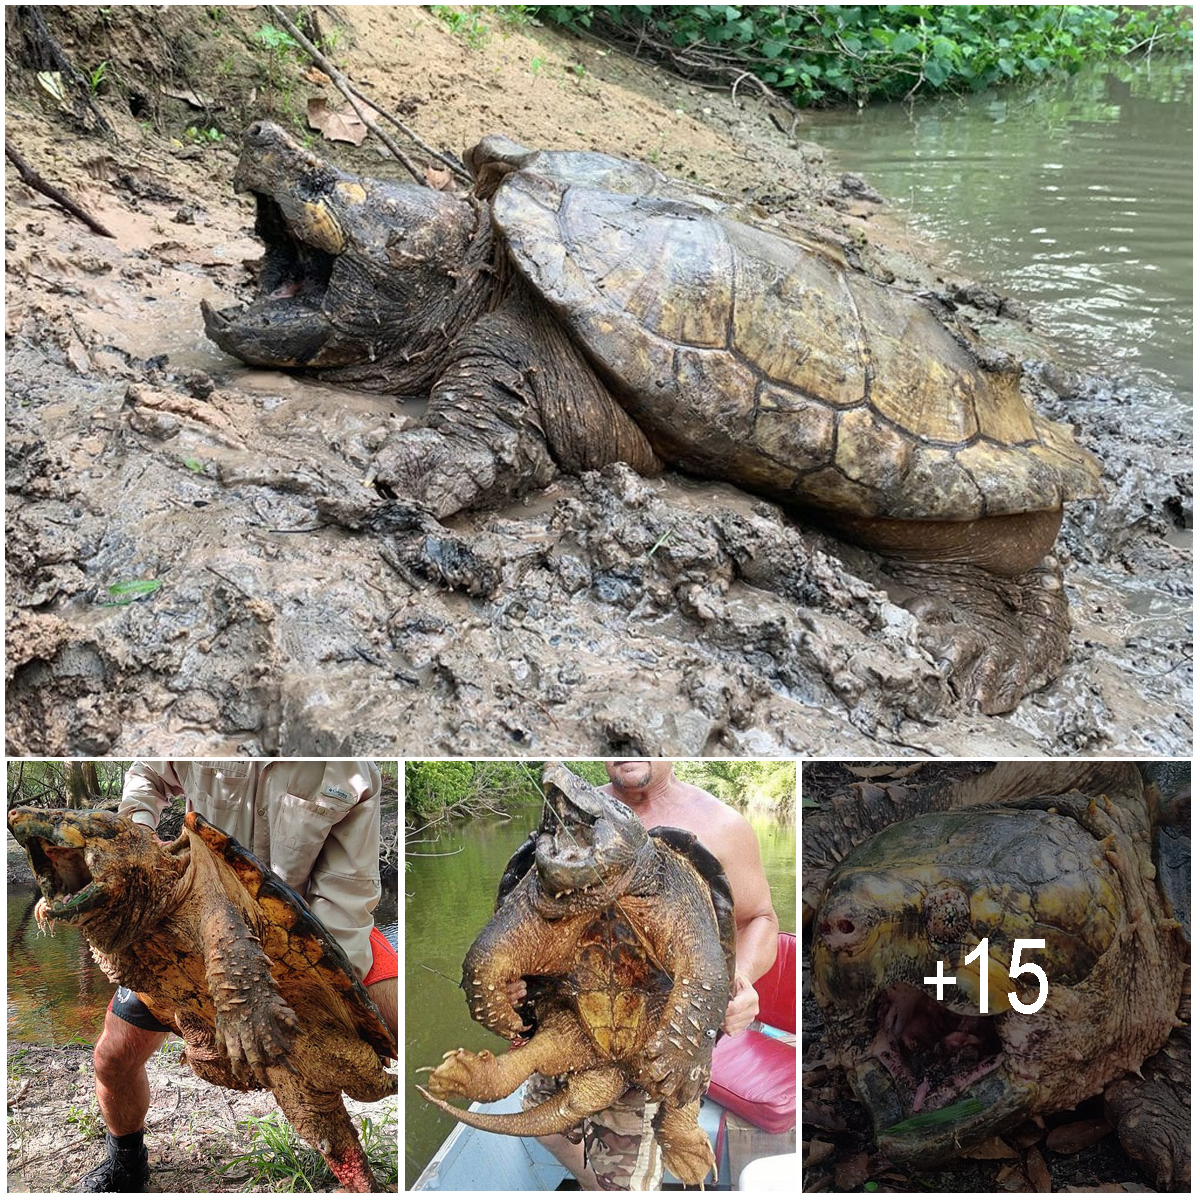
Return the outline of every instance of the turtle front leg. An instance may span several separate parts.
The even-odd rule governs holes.
[[[188,829],[191,848],[185,886],[194,894],[210,898],[189,921],[191,927],[179,937],[180,944],[197,944],[201,949],[208,991],[215,1010],[216,1047],[227,1054],[235,1074],[248,1073],[268,1087],[267,1068],[286,1065],[299,1026],[296,1014],[281,996],[271,972],[271,965],[252,926],[251,913],[232,899],[238,895],[248,898],[228,867],[213,855],[200,834]]]
[[[665,1166],[685,1184],[692,1186],[701,1184],[710,1173],[716,1174],[717,1166],[713,1149],[707,1135],[698,1123],[700,1100],[680,1107],[664,1101],[655,1120],[658,1141],[662,1147]]]
[[[433,390],[423,425],[397,433],[382,446],[376,456],[376,482],[399,499],[415,500],[441,519],[462,510],[500,505],[524,493],[547,486],[562,469],[575,472],[623,460],[642,473],[656,472],[662,464],[641,432],[619,407],[542,302],[518,281],[498,309],[475,322],[459,341]]]
[[[1129,1155],[1140,1162],[1144,1171],[1159,1191],[1187,1191],[1190,1187],[1190,1048],[1187,1028],[1175,1030],[1167,1044],[1141,1067],[1141,1078],[1125,1078],[1109,1086],[1105,1093],[1105,1113]]]
[[[205,916],[203,937],[208,988],[215,1004],[215,1024],[217,1045],[224,1048],[235,1071],[245,1070],[266,1085],[267,1068],[286,1065],[300,1022],[280,994],[270,971],[270,964],[258,941],[230,904],[219,904]]]

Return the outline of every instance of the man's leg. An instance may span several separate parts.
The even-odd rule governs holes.
[[[104,1030],[95,1047],[94,1058],[97,1100],[107,1128],[105,1162],[82,1179],[77,1190],[83,1192],[144,1192],[150,1182],[143,1133],[150,1097],[145,1064],[166,1038],[166,1030],[128,989],[119,989],[105,1016]]]
[[[659,1190],[662,1178],[662,1158],[651,1123],[654,1109],[647,1110],[646,1093],[632,1087],[609,1108],[593,1115],[567,1133],[538,1139],[578,1181],[582,1190]],[[536,1074],[531,1077],[522,1099],[522,1106],[527,1109],[546,1099],[562,1086],[562,1080]]]
[[[367,986],[368,994],[379,1010],[384,1022],[398,1040],[398,988],[396,979],[375,981]]]
[[[373,958],[372,966],[364,981],[368,994],[379,1010],[384,1022],[398,1043],[398,958],[395,950],[382,932],[376,927],[371,927],[370,942]]]
[[[165,1040],[167,1034],[141,1028],[118,1016],[111,1009],[105,1013],[104,1030],[95,1048],[94,1058],[97,1100],[108,1130],[115,1136],[128,1135],[143,1130],[150,1100],[149,1085],[145,1065]]]
[[[570,1141],[567,1136],[559,1134],[536,1139],[547,1148],[579,1183],[581,1190],[602,1190],[600,1183],[590,1166],[585,1165],[583,1144]]]

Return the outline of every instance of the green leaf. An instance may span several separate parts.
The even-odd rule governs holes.
[[[935,88],[944,84],[951,74],[951,67],[942,59],[934,58],[928,60],[924,65],[924,75],[927,82]]]
[[[108,594],[112,596],[128,596],[127,600],[118,599],[118,604],[127,604],[141,596],[154,595],[157,590],[162,587],[162,580],[129,580],[124,583],[109,583]]]
[[[962,1118],[974,1115],[984,1110],[984,1103],[978,1099],[971,1097],[928,1113],[919,1114],[896,1123],[879,1132],[888,1135],[900,1134],[952,1124]]]
[[[198,460],[189,458],[183,460],[184,465],[190,470],[197,473],[202,473],[205,469],[204,464]]]
[[[903,54],[915,48],[919,43],[919,39],[914,34],[907,30],[900,30],[892,40],[889,48],[893,54]]]

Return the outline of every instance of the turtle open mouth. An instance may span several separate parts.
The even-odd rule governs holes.
[[[30,839],[26,846],[37,880],[45,901],[44,916],[57,920],[72,921],[97,906],[104,898],[104,886],[95,882],[85,860],[84,851],[76,848],[59,846],[40,838]]]
[[[234,305],[218,310],[203,300],[201,306],[207,336],[227,352],[254,366],[306,368],[334,367],[362,359],[364,351],[360,340],[337,329],[326,310],[330,297],[331,282],[341,255],[308,240],[289,222],[281,205],[272,196],[256,192],[257,212],[255,231],[266,249],[259,266],[258,297],[247,305]]]
[[[540,874],[547,887],[553,889],[556,899],[580,889],[585,890],[603,881],[596,864],[594,831],[599,819],[571,802],[563,793],[559,792],[546,799],[537,845],[537,858]]]
[[[278,202],[268,195],[255,192],[257,208],[255,233],[263,241],[266,252],[262,262],[259,284],[262,297],[270,300],[295,299],[300,302],[319,306],[328,287],[336,257],[328,251],[305,242],[298,237],[289,225]]]
[[[994,1017],[958,1013],[910,984],[896,983],[887,988],[877,1000],[877,1035],[867,1051],[887,1069],[900,1096],[904,1112],[911,1114],[935,1112],[959,1098],[970,1086],[996,1070],[1003,1062],[1004,1049]]]

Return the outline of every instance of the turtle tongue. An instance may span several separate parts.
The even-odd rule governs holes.
[[[969,1086],[998,1067],[1004,1057],[994,1018],[958,1013],[908,984],[893,984],[879,999],[877,1033],[867,1052],[887,1069],[900,1093],[909,1098],[904,1105],[912,1113],[935,1110],[955,1099]]]

